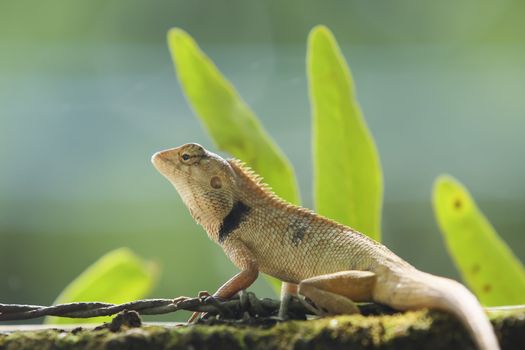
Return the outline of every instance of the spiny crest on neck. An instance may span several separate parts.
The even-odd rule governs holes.
[[[276,195],[272,190],[270,186],[263,182],[263,178],[257,174],[243,162],[233,158],[226,160],[234,170],[241,178],[249,191],[252,191],[263,198],[268,199],[276,208],[280,208],[287,211],[309,215],[313,214],[315,219],[332,225],[341,229],[351,231],[369,240],[373,243],[386,249],[384,246],[360,232],[340,223],[316,213],[309,209],[299,206],[290,203]]]
[[[297,210],[306,213],[313,213],[311,210],[292,204],[275,194],[270,186],[264,182],[262,177],[256,173],[248,166],[243,162],[237,159],[232,158],[227,160],[235,171],[242,179],[248,190],[259,195],[263,198],[270,200],[276,207],[285,209],[286,210]]]
[[[269,192],[269,194],[274,194],[270,186],[263,182],[263,178],[255,172],[252,168],[247,165],[243,161],[233,158],[227,160],[228,162],[233,168],[236,172],[244,181],[248,185],[250,185],[256,188],[261,189],[265,192]]]

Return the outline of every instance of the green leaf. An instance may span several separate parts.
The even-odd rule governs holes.
[[[464,280],[479,298],[482,304],[489,306],[520,304],[525,304],[525,271],[522,265],[502,239],[498,235],[493,227],[481,212],[465,187],[455,179],[447,175],[441,175],[435,182],[433,192],[433,203],[435,215],[445,240],[448,250]]]
[[[325,26],[317,26],[310,33],[308,41],[307,67],[313,124],[314,176],[314,188],[317,212],[351,227],[370,236],[376,240],[380,240],[381,211],[383,186],[382,181],[382,173],[378,153],[373,139],[368,129],[355,96],[354,85],[350,71],[332,33]]]
[[[180,83],[189,103],[208,131],[218,149],[225,151],[243,161],[262,177],[267,184],[271,186],[275,193],[290,202],[296,204],[300,201],[298,189],[293,169],[286,157],[264,129],[254,113],[242,99],[231,83],[223,76],[211,60],[200,49],[191,36],[179,28],[173,28],[168,33],[168,44]],[[278,294],[280,289],[280,282],[276,279],[266,276]]]
[[[220,72],[214,64],[200,49],[191,36],[181,29],[175,28],[168,32],[168,43],[179,80],[189,103],[208,131],[218,149],[225,151],[245,162],[264,178],[265,182],[271,186],[276,194],[292,203],[299,203],[299,193],[292,167],[284,155],[263,128],[254,113],[242,99],[232,85]]]
[[[83,272],[65,288],[53,304],[87,301],[95,301],[113,303],[122,303],[144,298],[150,291],[156,282],[159,268],[156,263],[142,260],[127,248],[121,248],[112,251],[103,256]],[[52,317],[46,317],[45,324],[64,324],[108,321],[111,317],[102,317],[83,319],[76,319]]]

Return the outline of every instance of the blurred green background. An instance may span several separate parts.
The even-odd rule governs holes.
[[[360,103],[379,150],[384,171],[385,193],[383,228],[384,243],[419,268],[437,274],[459,278],[445,250],[432,213],[430,195],[432,182],[439,173],[450,172],[468,187],[491,222],[521,260],[525,260],[525,30],[525,3],[518,1],[380,1],[222,1],[52,0],[46,1],[0,0],[0,303],[50,304],[70,280],[107,251],[126,245],[142,256],[159,262],[163,271],[152,297],[194,295],[200,290],[213,290],[237,271],[190,217],[172,186],[152,168],[148,159],[155,151],[193,141],[214,148],[186,103],[175,76],[165,40],[167,30],[175,25],[188,31],[237,88],[296,167],[304,205],[312,208],[312,190],[310,113],[305,74],[306,33],[316,24],[325,24],[333,30],[353,71]],[[261,295],[272,296],[271,288],[261,278],[252,289]],[[183,320],[183,314],[161,318]]]

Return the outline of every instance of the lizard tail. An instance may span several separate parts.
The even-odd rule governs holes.
[[[479,350],[499,350],[500,348],[492,326],[483,309],[474,295],[463,285],[453,280],[432,275],[419,271],[410,278],[401,277],[398,282],[396,288],[388,298],[388,302],[385,302],[395,308],[402,309],[432,308],[442,310],[450,313],[459,318],[471,335]]]

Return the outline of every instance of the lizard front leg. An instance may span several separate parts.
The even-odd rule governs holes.
[[[331,274],[317,276],[301,281],[297,292],[315,302],[316,306],[324,309],[331,314],[347,314],[360,313],[354,302],[365,301],[371,301],[373,289],[375,285],[376,275],[372,272],[351,270],[353,271],[344,271]]]
[[[248,288],[258,277],[258,265],[253,255],[249,249],[242,241],[230,239],[224,242],[223,248],[226,254],[230,259],[241,271],[221,286],[213,295],[213,297],[221,299],[229,299],[240,291]],[[200,314],[199,312],[194,312],[188,321],[189,324],[194,321]]]

